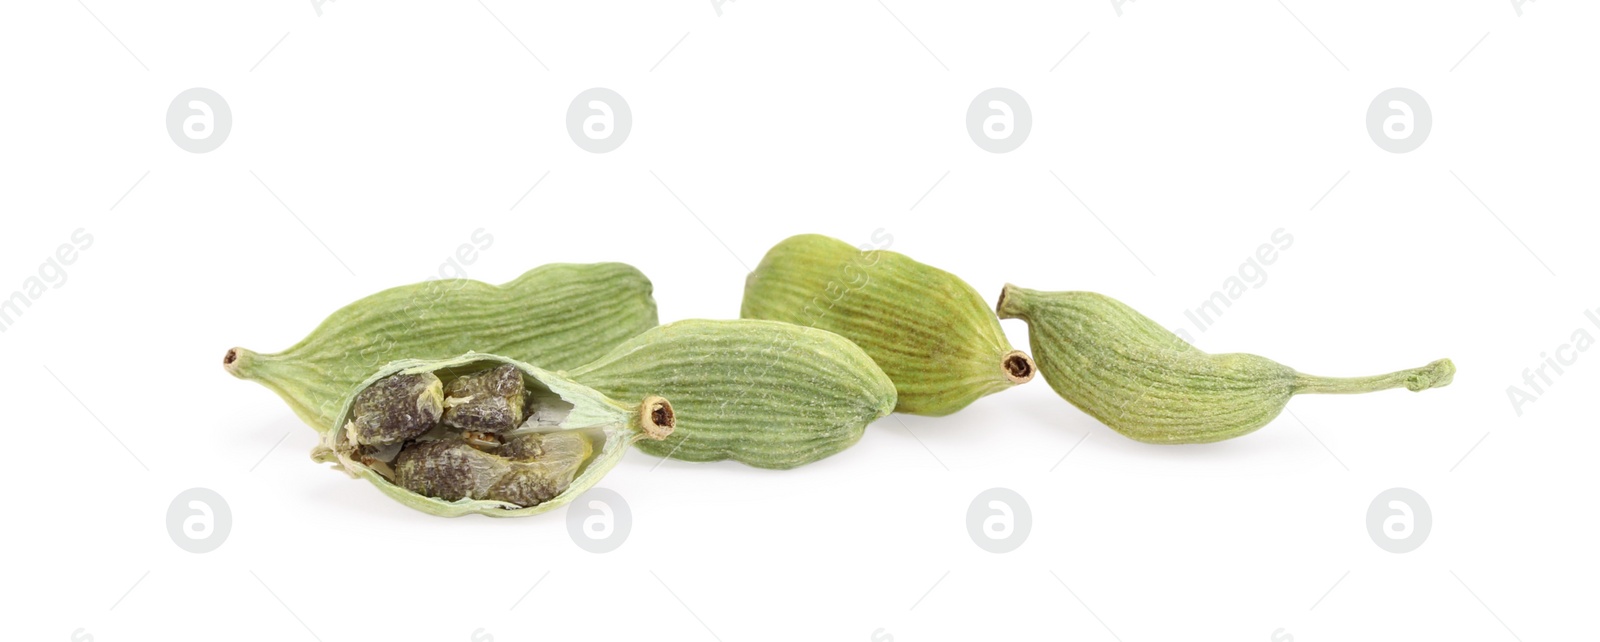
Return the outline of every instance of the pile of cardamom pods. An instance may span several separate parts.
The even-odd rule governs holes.
[[[857,248],[828,236],[800,235],[776,244],[748,277],[739,320],[688,320],[660,326],[650,281],[635,268],[619,263],[545,265],[501,287],[459,278],[387,289],[337,310],[297,345],[270,355],[234,347],[223,358],[227,373],[268,387],[322,435],[312,457],[365,480],[406,506],[437,515],[524,516],[559,508],[596,484],[632,446],[659,457],[700,462],[730,459],[761,468],[788,469],[829,457],[856,443],[870,423],[892,412],[942,416],[1041,374],[1061,397],[1114,430],[1137,441],[1161,444],[1207,443],[1238,437],[1270,423],[1296,393],[1365,393],[1399,386],[1418,391],[1450,384],[1455,366],[1447,359],[1390,374],[1350,378],[1314,377],[1254,354],[1205,354],[1136,310],[1110,297],[1090,292],[1044,292],[1006,285],[995,310],[963,279],[892,251]],[[1000,327],[1000,318],[1025,320],[1034,357],[1011,347]]]

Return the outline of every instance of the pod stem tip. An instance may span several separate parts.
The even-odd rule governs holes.
[[[1450,359],[1446,358],[1437,360],[1423,367],[1412,371],[1407,381],[1407,389],[1414,391],[1419,391],[1446,386],[1452,383],[1456,368]]]
[[[1010,283],[1006,283],[1003,287],[995,307],[996,313],[999,318],[1006,319],[1012,318],[1015,316],[1007,312],[1006,305],[1011,294],[1016,286]]]
[[[226,352],[222,361],[225,370],[233,376],[243,378],[243,370],[251,359],[256,353],[240,347],[235,347],[230,349]]]
[[[1014,384],[1022,384],[1031,380],[1035,375],[1037,371],[1036,365],[1029,355],[1019,350],[1013,350],[1002,357],[1002,365],[1006,378]]]
[[[1340,378],[1315,376],[1300,374],[1296,383],[1297,393],[1328,394],[1357,394],[1402,387],[1412,391],[1421,391],[1445,386],[1452,383],[1456,368],[1450,359],[1440,359],[1422,367],[1374,376]]]
[[[639,414],[640,425],[643,433],[649,438],[655,440],[661,440],[672,434],[676,425],[676,418],[674,409],[668,400],[659,396],[649,396],[641,403]]]

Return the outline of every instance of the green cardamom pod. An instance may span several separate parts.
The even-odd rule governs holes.
[[[226,352],[224,368],[237,378],[258,382],[280,396],[304,422],[321,431],[335,424],[337,411],[355,385],[387,362],[401,358],[440,359],[475,351],[506,355],[556,370],[578,366],[658,323],[651,282],[635,268],[621,263],[544,265],[500,286],[464,279],[436,280],[389,289],[363,298],[334,312],[303,340],[281,353],[261,354],[237,347]]]
[[[640,394],[638,406],[628,406],[567,378],[503,356],[470,353],[445,360],[400,360],[387,365],[361,382],[336,416],[341,429],[328,429],[313,454],[315,461],[335,463],[352,476],[369,481],[388,496],[413,509],[444,517],[478,514],[499,517],[531,516],[562,506],[595,485],[637,441],[662,439],[673,433],[677,414],[666,398]],[[496,403],[513,403],[526,418],[519,426],[497,433],[473,432],[456,427],[441,417],[440,388],[461,390],[461,380],[471,380],[470,387],[493,381]],[[402,427],[409,431],[421,418],[429,424],[424,432],[395,441],[366,441],[365,435],[395,436]]]
[[[655,328],[633,338],[597,360],[567,373],[572,379],[615,398],[635,398],[645,393],[669,396],[683,414],[672,436],[662,441],[639,442],[637,446],[650,454],[690,461],[712,461],[731,459],[761,468],[786,469],[823,459],[857,443],[868,424],[894,410],[896,396],[894,384],[860,347],[831,332],[784,323],[754,320],[687,320]]]
[[[742,318],[781,321],[836,332],[861,346],[890,377],[898,391],[898,412],[934,416],[951,414],[980,398],[1031,380],[1035,367],[1028,355],[1012,348],[986,301],[969,285],[952,274],[887,250],[862,251],[834,238],[817,235],[800,235],[784,240],[771,249],[747,279],[741,313]]]
[[[1217,442],[1247,434],[1271,422],[1295,394],[1353,394],[1403,387],[1416,392],[1450,384],[1456,367],[1446,358],[1419,368],[1369,377],[1333,378],[1306,375],[1271,360],[1250,354],[1209,354],[1194,347],[1149,318],[1115,299],[1093,292],[1043,292],[1006,285],[997,308],[1000,318],[1020,318],[1029,325],[1031,346],[1043,377],[1060,396],[1121,434],[1142,442],[1168,444]]]

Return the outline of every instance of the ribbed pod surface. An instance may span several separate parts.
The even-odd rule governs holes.
[[[1207,443],[1238,437],[1258,429],[1278,416],[1293,395],[1303,393],[1357,393],[1399,387],[1416,391],[1449,384],[1455,370],[1450,360],[1440,360],[1421,368],[1371,377],[1333,378],[1310,376],[1261,356],[1239,353],[1212,355],[1199,350],[1136,310],[1108,296],[1090,292],[1041,292],[1007,285],[997,309],[1002,318],[1021,318],[1029,324],[1031,347],[1041,373],[1058,394],[1088,414],[1130,438],[1151,443]]]
[[[734,460],[762,468],[787,469],[833,455],[858,441],[866,425],[892,411],[896,397],[893,383],[862,349],[839,335],[813,328],[760,320],[687,320],[652,329],[628,341],[597,360],[566,373],[574,380],[613,398],[627,399],[650,393],[670,398],[679,415],[675,432],[663,441],[639,442],[638,446],[650,454],[690,461]]]
[[[894,381],[899,397],[897,411],[913,414],[940,415],[951,414],[983,396],[1000,391],[1032,378],[1032,363],[1011,348],[987,303],[972,287],[954,275],[887,250],[862,251],[836,239],[816,234],[791,237],[773,247],[747,279],[741,317],[781,321],[836,332],[861,346]]]

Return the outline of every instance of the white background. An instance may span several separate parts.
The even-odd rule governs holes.
[[[10,640],[390,639],[961,640],[1008,638],[1094,640],[1563,640],[1588,630],[1597,597],[1593,392],[1600,355],[1583,352],[1519,417],[1506,392],[1581,329],[1600,337],[1583,312],[1597,308],[1595,7],[1587,3],[1347,3],[920,3],[896,0],[704,3],[327,2],[136,3],[10,2],[0,22],[5,107],[0,296],[9,296],[82,227],[95,241],[0,337],[9,400],[3,625]],[[880,228],[901,252],[961,274],[991,301],[1005,281],[1040,289],[1091,289],[1119,297],[1213,352],[1252,351],[1319,375],[1377,374],[1451,356],[1460,368],[1454,386],[1431,392],[1297,398],[1280,420],[1245,438],[1207,446],[1157,447],[1128,441],[1069,406],[1039,380],[944,418],[892,417],[872,425],[856,448],[787,473],[657,460],[635,451],[601,483],[626,498],[634,527],[615,553],[589,554],[569,537],[563,511],[521,520],[430,518],[307,460],[315,435],[267,390],[225,376],[219,358],[234,344],[269,352],[295,343],[330,311],[372,291],[433,276],[480,227],[494,239],[463,271],[499,283],[544,262],[630,261],[654,279],[662,320],[737,316],[743,276],[777,240],[808,231],[866,244]],[[571,98],[593,86],[617,90],[633,110],[633,133],[611,154],[581,151],[563,123]],[[1017,90],[1034,113],[1030,137],[1011,154],[983,152],[965,132],[967,104],[991,86]],[[188,487],[215,489],[232,509],[232,532],[217,551],[194,555],[176,546],[164,526],[169,502]],[[167,105],[191,86],[216,90],[232,109],[232,134],[212,153],[183,152],[165,131]],[[1432,534],[1409,554],[1384,552],[1366,533],[1368,503],[1393,486],[1417,490],[1433,510]],[[1431,135],[1412,153],[1384,152],[1366,133],[1367,105],[1390,86],[1418,91],[1434,115]],[[966,533],[969,502],[995,486],[1024,496],[1034,526],[1015,553],[985,553]],[[1205,332],[1185,318],[1281,227],[1296,242]],[[1026,346],[1026,326],[1004,322],[1014,344]]]

